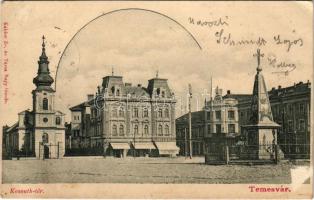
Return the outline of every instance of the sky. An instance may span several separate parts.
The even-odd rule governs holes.
[[[114,74],[123,76],[124,82],[130,82],[134,85],[141,84],[147,87],[148,80],[155,77],[157,69],[160,78],[166,78],[177,99],[177,116],[183,115],[186,110],[186,96],[188,84],[192,84],[193,96],[192,110],[200,110],[204,104],[204,98],[209,99],[210,89],[219,86],[225,95],[227,89],[234,93],[251,93],[257,65],[257,58],[253,56],[259,47],[264,54],[261,63],[268,90],[279,85],[283,87],[292,85],[296,82],[312,80],[313,75],[312,6],[311,2],[155,2],[77,2],[4,2],[3,22],[8,22],[8,75],[8,102],[3,104],[4,90],[1,91],[1,111],[6,116],[3,123],[11,125],[17,120],[17,113],[28,108],[32,108],[31,92],[34,88],[32,81],[36,75],[38,67],[37,61],[41,51],[41,36],[45,35],[47,44],[46,51],[50,61],[51,76],[56,80],[56,108],[67,114],[66,120],[71,116],[68,108],[84,101],[88,93],[95,93],[97,86],[101,85],[102,77],[110,75],[114,68]],[[243,40],[252,42],[241,45],[237,42]],[[258,39],[265,42],[263,46],[256,43]],[[5,78],[1,69],[1,82]],[[278,73],[286,70],[293,70],[288,73]],[[209,85],[212,76],[213,84]]]

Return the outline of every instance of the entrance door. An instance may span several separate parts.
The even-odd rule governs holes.
[[[49,147],[46,145],[44,145],[44,157],[45,159],[49,159]]]

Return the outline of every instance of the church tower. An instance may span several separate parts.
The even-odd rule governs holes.
[[[268,95],[264,78],[262,73],[262,69],[260,63],[260,58],[264,56],[261,54],[259,48],[254,56],[257,56],[257,72],[255,76],[251,106],[252,113],[250,119],[250,125],[245,126],[247,135],[247,142],[251,149],[250,152],[250,159],[275,159],[275,147],[277,144],[277,129],[281,126],[274,122]]]
[[[33,101],[34,126],[35,136],[35,151],[36,157],[41,158],[58,158],[63,156],[64,147],[64,136],[65,132],[64,123],[64,114],[59,111],[55,111],[54,98],[55,91],[51,86],[54,81],[50,75],[49,68],[49,63],[48,58],[46,54],[45,43],[45,38],[43,35],[42,40],[42,51],[38,63],[38,69],[37,76],[33,80],[34,85],[35,83],[36,88],[32,91]]]
[[[45,38],[43,35],[42,40],[43,38],[42,47],[42,52],[38,62],[38,69],[37,76],[33,79],[33,83],[36,85],[36,89],[32,91],[33,97],[33,111],[36,113],[48,114],[53,112],[54,110],[54,95],[55,91],[51,88],[51,86],[54,81],[50,74],[48,65],[49,65],[48,57],[46,56],[45,47]],[[47,117],[49,116],[44,116]]]

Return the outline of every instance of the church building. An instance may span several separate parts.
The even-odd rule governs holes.
[[[7,157],[35,157],[40,159],[49,158],[58,158],[63,157],[65,146],[65,129],[64,125],[65,121],[64,116],[65,114],[55,109],[55,104],[54,99],[55,95],[55,91],[51,86],[54,81],[50,74],[48,65],[49,65],[48,57],[46,56],[45,47],[45,38],[43,35],[42,52],[38,62],[38,69],[37,76],[32,80],[36,87],[32,92],[33,104],[33,110],[24,110],[18,114],[18,121],[10,127],[7,126],[3,127],[3,154]]]

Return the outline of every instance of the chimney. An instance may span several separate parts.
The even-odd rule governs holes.
[[[132,86],[132,84],[130,83],[125,83],[125,86]]]
[[[229,90],[227,90],[227,94],[230,95],[231,93],[231,91]]]
[[[88,94],[87,97],[88,102],[89,101],[93,99],[94,97],[94,95],[92,94]]]
[[[281,85],[280,86],[279,84],[278,89],[281,89]]]

